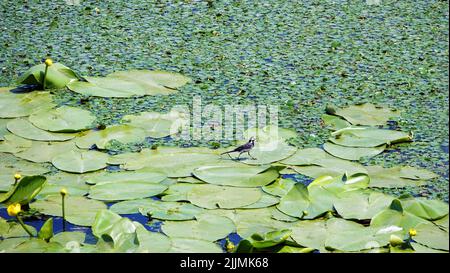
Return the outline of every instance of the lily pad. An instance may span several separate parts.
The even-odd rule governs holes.
[[[17,182],[17,184],[12,187],[8,192],[4,193],[0,193],[0,203],[11,204],[16,203],[20,203],[21,205],[25,205],[29,203],[40,191],[43,187],[46,182],[46,178],[43,176],[25,176]]]
[[[289,229],[295,222],[291,222],[279,221],[272,218],[273,207],[270,208],[248,209],[237,209],[236,214],[233,221],[234,221],[236,226],[238,235],[243,238],[247,238],[256,233],[265,234],[263,233],[285,229]]]
[[[310,165],[314,164],[315,161],[323,159],[334,159],[336,158],[332,156],[327,153],[323,150],[319,148],[308,148],[304,149],[299,149],[291,156],[279,162],[288,165]]]
[[[91,184],[97,184],[116,183],[120,182],[123,183],[130,182],[151,183],[155,184],[163,181],[167,176],[163,173],[150,170],[146,169],[139,169],[141,170],[133,171],[107,172],[106,172],[101,175],[95,176],[86,180],[86,183]]]
[[[0,141],[6,140],[4,139],[4,135],[9,134],[9,132],[6,126],[7,126],[7,122],[8,123],[14,119],[1,119],[0,117]]]
[[[174,253],[223,253],[222,249],[216,244],[206,240],[198,239],[187,238],[171,237],[172,246],[169,252]]]
[[[29,239],[29,235],[23,228],[20,224],[14,221],[8,222],[4,219],[0,217],[0,238],[5,239],[19,237],[25,237],[25,239]],[[34,227],[29,225],[25,225],[28,229],[33,235],[37,235],[37,231]],[[3,248],[7,248],[6,244],[2,244],[3,241],[0,240],[0,252]]]
[[[65,85],[78,79],[77,75],[69,68],[60,63],[54,63],[48,67],[47,74],[45,78],[46,88],[61,88],[65,86]],[[40,64],[32,67],[21,76],[17,81],[23,84],[28,84],[43,85],[44,77],[46,66],[45,64]]]
[[[12,155],[6,154],[0,154],[1,159],[0,164],[0,191],[8,191],[11,185],[15,182],[14,176],[17,172],[23,176],[41,175],[49,172],[50,170],[36,163],[30,162],[23,160],[17,158]]]
[[[201,184],[199,185],[195,185],[192,190],[187,193],[187,199],[193,204],[205,208],[209,209],[222,208],[229,209],[243,207],[250,205],[257,202],[261,199],[262,193],[260,189],[254,188],[242,188],[223,186],[212,185],[204,184],[206,185]]]
[[[8,118],[25,117],[30,115],[35,112],[48,110],[56,106],[52,101],[52,95],[48,92],[34,92],[22,94],[17,94],[9,92],[0,92],[0,118]]]
[[[109,209],[114,212],[118,214],[130,214],[139,213],[139,209],[151,206],[154,204],[155,200],[148,198],[144,198],[146,199],[137,199],[118,202],[112,205]]]
[[[406,167],[398,166],[390,168],[384,168],[380,166],[368,166],[366,167],[370,180],[370,187],[387,188],[392,188],[410,186],[420,186],[426,184],[425,180],[430,178],[435,177],[435,175],[425,170],[421,170],[411,167]]]
[[[275,142],[265,143],[257,142],[254,147],[251,151],[251,156],[254,158],[247,158],[241,162],[252,165],[259,165],[268,164],[282,160],[292,155],[296,152],[297,148],[286,143],[282,141],[273,141]]]
[[[379,212],[387,208],[393,201],[394,197],[381,193],[375,192],[356,190],[358,191],[351,191],[345,192],[339,195],[339,198],[334,201],[334,206],[339,215],[347,219],[355,219],[359,220],[370,219],[374,216]]]
[[[57,156],[52,159],[52,164],[57,168],[64,171],[75,173],[82,173],[94,171],[102,169],[107,166],[106,162],[108,158],[108,154],[96,151],[71,151]]]
[[[32,141],[22,138],[12,134],[6,134],[8,135],[4,135],[4,141],[0,141],[0,152],[3,153],[18,153],[26,150],[32,146]]]
[[[363,147],[348,147],[334,144],[330,142],[326,142],[323,147],[325,151],[336,157],[348,160],[358,160],[362,157],[373,157],[381,153],[386,149],[386,145],[382,145],[377,147],[371,147],[367,148]]]
[[[267,193],[280,197],[282,197],[286,195],[292,188],[296,183],[294,180],[281,178],[279,179],[278,179],[274,182],[268,185],[262,187],[262,190]]]
[[[227,236],[235,230],[235,226],[232,220],[226,217],[206,214],[202,214],[198,216],[197,215],[196,220],[188,221],[166,221],[162,226],[162,231],[170,237],[180,237],[197,239],[201,239],[211,241],[215,241],[223,238]]]
[[[367,125],[371,126],[382,125],[386,124],[389,119],[391,118],[400,116],[400,112],[396,110],[392,110],[386,107],[381,106],[377,106],[370,103],[364,103],[366,104],[352,105],[342,109],[336,109],[335,114],[344,118],[352,124],[355,125]]]
[[[170,185],[168,189],[163,193],[164,195],[160,198],[164,201],[186,201],[188,200],[187,195],[187,193],[191,191],[195,186],[194,184],[188,183],[175,183],[177,184]]]
[[[60,196],[60,192],[62,188],[66,189],[71,196],[83,196],[87,194],[89,189],[81,186],[75,186],[77,185],[71,186],[66,186],[56,185],[48,183],[45,184],[45,185],[36,197],[36,199],[44,199],[48,197],[48,196],[55,195]]]
[[[263,193],[261,197],[257,202],[247,206],[242,207],[242,209],[248,209],[263,208],[273,206],[279,203],[280,199],[279,198],[269,194]]]
[[[156,219],[177,221],[182,220],[191,220],[199,214],[203,213],[203,209],[195,206],[191,204],[183,202],[170,202],[166,201],[162,202],[161,201],[151,200],[154,202],[149,202],[143,207],[140,206],[138,210],[142,214]]]
[[[224,164],[218,165],[203,166],[194,170],[192,175],[206,182],[211,184],[232,186],[239,187],[257,187],[266,185],[275,180],[279,175],[276,169],[272,168],[269,166],[258,166],[236,165],[231,165]]]
[[[326,114],[322,114],[322,119],[325,125],[329,128],[335,131],[341,129],[346,128],[351,126],[351,124],[345,120],[339,117],[331,115]]]
[[[100,149],[106,149],[109,142],[113,140],[117,141],[124,144],[139,142],[143,141],[147,135],[143,129],[134,127],[129,125],[114,125],[106,127],[106,129],[102,130],[89,131],[86,135],[80,137],[76,139],[76,144],[79,148],[86,149],[90,148],[94,144]]]
[[[7,129],[12,133],[23,138],[32,140],[43,141],[64,141],[72,139],[76,136],[76,134],[62,133],[52,133],[41,129],[37,127],[32,124],[27,120],[23,119],[14,119],[7,124]]]
[[[292,232],[291,236],[293,240],[301,246],[308,247],[320,250],[324,249],[326,240],[328,233],[326,224],[326,220],[320,219],[315,220],[310,220],[300,221],[291,227]]]
[[[440,219],[433,222],[435,224],[441,228],[442,229],[448,232],[449,230],[449,217],[448,215]]]
[[[72,232],[61,232],[57,234],[54,235],[50,240],[50,242],[55,242],[60,244],[65,247],[67,243],[74,242],[74,241],[79,243],[80,244],[84,243],[86,235],[84,232],[78,231],[74,231]]]
[[[441,229],[435,225],[431,223],[421,223],[415,227],[417,235],[412,238],[417,242],[421,244],[435,249],[444,250],[449,251],[449,234]]]
[[[386,144],[389,145],[402,142],[407,142],[412,141],[412,135],[408,133],[399,131],[366,127],[349,127],[334,132],[329,139],[332,143],[343,146],[354,147],[375,147]]]
[[[93,127],[93,123],[95,120],[95,116],[92,115],[90,111],[74,107],[67,106],[63,106],[58,108],[50,110],[36,112],[29,116],[29,120],[33,125],[41,129],[53,132],[63,132],[68,133],[81,131],[89,129]]]
[[[160,138],[172,135],[178,134],[184,125],[189,123],[189,117],[184,113],[173,110],[169,112],[164,114],[155,112],[143,112],[138,115],[127,115],[121,120],[132,126],[144,129],[146,131],[146,135],[153,138]]]
[[[449,205],[439,200],[431,200],[424,198],[410,198],[406,199],[400,199],[404,210],[417,216],[429,220],[436,220],[442,218],[447,215],[448,215],[449,211]]]
[[[104,203],[96,200],[88,199],[84,197],[77,196],[73,196],[67,195],[65,199],[66,220],[71,223],[76,225],[85,226],[90,226],[94,223],[95,217],[98,211],[102,210],[107,208]],[[50,196],[47,198],[42,200],[38,200],[30,204],[30,207],[33,208],[42,213],[48,215],[62,217],[61,196]]]
[[[166,236],[160,233],[152,232],[146,230],[144,226],[136,222],[132,222],[136,227],[136,236],[139,246],[135,252],[142,253],[165,253],[170,250],[172,245],[172,241]]]
[[[367,172],[366,168],[360,164],[355,162],[349,162],[349,161],[336,158],[332,159],[319,159],[314,161],[313,165],[301,166],[291,166],[295,171],[299,173],[310,177],[317,178],[321,176],[339,176],[345,174],[349,176],[356,174],[366,174]]]
[[[64,154],[77,149],[73,142],[43,142],[33,141],[31,147],[23,151],[13,154],[18,157],[29,161],[38,163],[51,162],[53,158],[61,154]]]
[[[93,199],[109,201],[128,200],[148,197],[157,195],[161,193],[167,189],[167,186],[159,184],[143,182],[135,181],[121,181],[119,182],[110,182],[98,183],[90,188],[89,193],[89,198]]]

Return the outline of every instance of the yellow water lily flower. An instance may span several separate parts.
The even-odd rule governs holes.
[[[227,251],[230,252],[234,250],[235,248],[235,244],[227,239],[226,246]]]
[[[45,65],[49,66],[53,65],[53,61],[49,58],[45,60]]]
[[[22,176],[20,175],[22,174],[16,173],[14,176],[15,179],[17,180],[21,179]]]
[[[14,204],[10,204],[7,208],[7,211],[8,215],[13,217],[20,213],[21,211],[21,207],[20,203],[12,203]]]
[[[62,188],[60,191],[60,193],[63,197],[64,196],[68,194],[68,192],[66,188]]]
[[[413,228],[412,228],[410,229],[409,230],[409,235],[412,237],[417,235],[417,231]]]

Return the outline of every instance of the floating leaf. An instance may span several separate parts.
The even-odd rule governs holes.
[[[123,79],[111,77],[84,77],[85,81],[76,81],[66,85],[71,90],[77,93],[81,94],[85,96],[106,97],[106,98],[110,97],[121,98],[137,96],[145,96],[145,89],[137,83],[132,81],[128,81]]]
[[[175,183],[177,184],[170,185],[168,189],[163,193],[164,195],[160,198],[164,201],[187,201],[187,193],[191,191],[195,186],[194,184],[188,183]]]
[[[23,176],[40,175],[49,172],[49,170],[36,163],[30,162],[23,160],[17,158],[12,155],[6,154],[0,154],[1,159],[0,164],[0,191],[8,191],[11,185],[15,182],[14,176],[17,172]]]
[[[32,146],[32,141],[22,138],[12,134],[3,135],[5,140],[0,142],[0,152],[5,153],[18,153],[26,150]]]
[[[387,188],[401,187],[410,186],[418,186],[426,184],[426,181],[421,179],[428,179],[432,176],[426,171],[423,176],[416,176],[419,174],[419,170],[412,167],[406,167],[398,166],[390,168],[384,168],[380,166],[366,166],[370,179],[370,187]],[[411,171],[411,175],[407,175],[409,171]]]
[[[65,85],[78,79],[77,75],[69,68],[60,63],[54,63],[47,68],[47,75],[45,76],[46,88],[61,88],[65,86]],[[43,85],[46,66],[45,64],[39,64],[32,67],[21,76],[17,81],[23,84]]]
[[[322,114],[322,119],[325,125],[329,126],[327,127],[333,130],[337,130],[345,128],[350,127],[351,124],[345,120],[340,118],[340,117],[335,116],[326,114]]]
[[[141,214],[148,216],[152,218],[164,220],[172,220],[176,221],[181,220],[190,220],[202,213],[203,213],[203,209],[200,208],[188,203],[180,202],[171,202],[165,201],[163,202],[159,201],[153,200],[147,203],[143,206],[138,209]]]
[[[448,251],[442,251],[426,247],[422,245],[417,243],[411,242],[411,246],[414,248],[414,252],[417,253],[448,253]],[[392,250],[391,251],[392,253]]]
[[[70,151],[70,152],[63,154],[57,156],[52,159],[52,164],[57,168],[64,171],[75,173],[83,173],[97,170],[105,168],[107,166],[106,162],[108,158],[107,154],[96,151]]]
[[[235,225],[230,219],[226,217],[206,214],[203,214],[196,217],[196,220],[188,221],[166,221],[162,226],[162,231],[170,237],[180,237],[197,239],[201,239],[211,241],[215,241],[223,238],[227,236],[235,230]]]
[[[395,200],[391,203],[390,207],[385,209],[374,215],[371,221],[370,225],[374,227],[395,226],[403,228],[403,233],[407,233],[410,228],[415,228],[418,224],[422,223],[426,223],[427,221],[408,212],[404,211],[399,200]]]
[[[301,149],[297,150],[295,154],[292,155],[292,156],[281,161],[280,162],[287,165],[310,165],[314,164],[315,161],[322,159],[334,159],[336,158],[332,156],[327,153],[323,150],[318,148],[307,148],[305,149]]]
[[[64,154],[76,149],[77,149],[73,142],[41,142],[33,141],[31,147],[23,151],[13,154],[20,158],[25,159],[29,161],[38,163],[51,162],[53,158],[61,154]]]
[[[113,212],[117,213],[118,214],[130,214],[139,213],[139,209],[151,206],[154,204],[155,200],[148,198],[144,198],[146,199],[140,199],[130,200],[118,202],[112,205],[109,209]]]
[[[27,120],[23,119],[15,119],[6,124],[9,131],[16,135],[26,139],[41,141],[64,141],[72,139],[76,136],[76,134],[62,133],[52,133],[41,129],[37,127],[32,124]]]
[[[19,237],[25,237],[25,239],[29,239],[29,235],[23,228],[20,224],[14,221],[15,222],[8,222],[4,219],[0,217],[0,238],[5,239]],[[30,232],[35,236],[37,233],[36,229],[32,226],[28,225],[25,225]],[[11,247],[9,243],[7,247],[7,245],[2,243],[5,241],[0,240],[0,251],[5,248]],[[21,242],[17,241],[17,245]]]
[[[184,113],[173,110],[169,112],[164,114],[155,112],[142,112],[138,115],[127,115],[121,120],[132,126],[144,129],[146,131],[146,135],[153,138],[160,138],[179,133],[179,132],[185,124],[189,123],[189,117]]]
[[[421,223],[415,227],[417,235],[412,238],[417,242],[424,245],[436,249],[449,251],[449,236],[448,232],[442,230],[434,224],[430,223]]]
[[[48,92],[36,92],[21,94],[17,94],[10,92],[0,92],[0,118],[8,118],[25,117],[35,112],[48,110],[56,106],[52,101],[52,95]]]
[[[44,240],[48,242],[53,236],[53,218],[50,218],[46,220],[42,226],[38,234],[38,238]]]
[[[101,175],[94,176],[86,180],[86,183],[91,184],[96,184],[115,183],[120,182],[124,183],[129,182],[154,183],[155,184],[161,182],[168,177],[163,173],[147,169],[139,169],[141,170],[133,171],[110,172],[106,172]]]
[[[282,197],[288,193],[296,183],[294,180],[282,178],[278,179],[274,182],[268,185],[262,187],[262,190],[267,193],[277,196]]]
[[[92,128],[93,122],[95,121],[95,117],[89,111],[74,107],[67,106],[63,106],[58,108],[50,110],[36,112],[29,116],[29,120],[33,125],[41,129],[53,132],[64,132],[68,133],[86,130]]]
[[[206,240],[187,238],[171,237],[172,246],[169,252],[174,253],[223,253],[222,249],[216,244]]]
[[[321,176],[339,176],[345,174],[349,176],[356,174],[366,174],[367,172],[366,168],[360,164],[354,162],[350,162],[346,160],[336,158],[334,159],[319,159],[314,161],[314,165],[302,166],[291,166],[295,171],[299,173],[310,177],[317,178]]]
[[[249,237],[248,240],[252,243],[253,247],[259,249],[272,247],[283,243],[289,238],[292,232],[290,229],[284,229],[280,230],[270,231],[263,234],[260,234],[256,233]]]
[[[59,197],[61,189],[65,188],[69,193],[72,196],[83,196],[87,194],[89,188],[81,187],[83,186],[78,186],[74,185],[66,186],[57,185],[46,183],[45,185],[36,197],[36,199],[44,199],[52,195],[58,195]]]
[[[142,253],[163,253],[168,252],[171,248],[172,244],[171,239],[161,233],[151,232],[145,229],[145,227],[140,224],[136,222],[132,222],[136,227],[136,235],[139,246],[135,252]]]
[[[328,233],[326,224],[326,220],[320,219],[315,220],[310,220],[300,221],[291,227],[292,232],[291,236],[294,241],[302,246],[316,249],[320,250],[324,249],[327,236]]]
[[[339,195],[339,199],[334,200],[334,206],[339,215],[347,219],[355,219],[359,220],[370,219],[379,212],[385,209],[390,205],[394,198],[388,195],[381,193],[376,192],[364,191],[356,190],[358,191],[353,191],[345,192]]]
[[[259,165],[268,164],[282,160],[292,155],[296,152],[297,148],[288,144],[284,142],[274,142],[270,143],[256,143],[254,148],[251,151],[251,156],[254,158],[247,158],[241,162],[252,165]]]
[[[288,229],[296,222],[290,223],[276,220],[272,218],[272,213],[275,208],[261,208],[259,209],[237,209],[235,217],[233,217],[237,229],[237,233],[243,238],[247,238],[253,234],[258,233],[263,234],[267,232],[280,230],[283,229]]]
[[[15,203],[19,203],[22,205],[28,204],[40,191],[46,182],[46,178],[43,176],[25,176],[12,187],[8,192],[4,193],[0,193],[0,203],[11,204]]]
[[[446,216],[440,219],[433,222],[433,223],[437,225],[442,229],[448,232],[449,228],[449,217],[447,214]]]
[[[13,119],[1,119],[0,117],[0,141],[6,140],[4,138],[5,135],[9,133],[9,132],[6,126],[7,126],[7,122],[8,123]]]
[[[218,165],[203,166],[194,170],[193,173],[196,177],[206,182],[211,184],[232,186],[239,187],[257,187],[266,185],[275,180],[279,175],[276,169],[272,168],[269,166],[258,166],[236,165],[231,165],[224,164]]]
[[[280,200],[276,197],[269,194],[263,193],[261,197],[257,202],[247,206],[242,207],[242,209],[249,209],[260,208],[269,207],[278,204]]]
[[[442,218],[447,215],[448,215],[449,211],[449,205],[439,200],[431,200],[424,198],[409,198],[407,199],[402,199],[401,202],[404,210],[417,216],[429,220],[436,220]]]
[[[93,223],[96,215],[98,211],[102,210],[107,208],[105,204],[102,202],[95,200],[88,199],[84,197],[76,196],[70,196],[70,194],[65,197],[65,208],[66,220],[71,223],[76,225],[85,226],[91,226]],[[50,196],[43,200],[38,200],[30,204],[30,207],[33,208],[42,213],[48,215],[62,217],[61,196]]]
[[[80,244],[84,243],[86,235],[86,233],[79,231],[75,231],[71,232],[61,232],[57,234],[54,235],[50,240],[50,242],[55,242],[60,244],[63,246],[71,242],[77,242]]]
[[[326,142],[323,147],[325,151],[336,157],[348,160],[358,160],[362,157],[373,157],[381,153],[386,149],[386,145],[382,145],[377,147],[371,147],[367,148],[363,147],[348,147],[334,144],[330,142]]]
[[[391,118],[400,116],[400,112],[396,110],[392,110],[386,107],[381,106],[377,106],[370,103],[364,103],[366,104],[353,105],[346,108],[341,109],[337,109],[335,114],[344,118],[352,124],[355,125],[367,125],[371,126],[382,125],[386,124],[389,119]]]
[[[354,147],[376,147],[385,144],[389,145],[397,143],[404,142],[412,141],[412,136],[407,133],[399,131],[383,129],[362,127],[350,127],[335,131],[329,139],[332,143],[343,146]]]
[[[262,194],[261,190],[256,188],[241,188],[203,184],[195,185],[192,190],[187,193],[187,199],[193,204],[205,208],[209,209],[222,208],[237,208],[247,206],[257,202],[261,198]]]
[[[139,142],[143,141],[147,135],[143,129],[138,128],[128,125],[114,125],[106,127],[107,128],[103,130],[90,131],[85,135],[76,139],[76,144],[79,148],[86,149],[90,148],[94,144],[100,149],[106,149],[109,142],[113,140],[117,141],[124,144]]]
[[[93,199],[109,201],[128,200],[148,197],[157,195],[161,193],[167,189],[167,186],[151,183],[135,181],[123,181],[118,182],[109,182],[99,183],[91,187],[89,191],[89,198]]]

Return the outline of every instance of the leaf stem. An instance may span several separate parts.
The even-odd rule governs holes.
[[[65,195],[61,195],[62,197],[62,212],[63,224],[62,222],[63,226],[63,231],[66,231],[66,226],[65,211]]]
[[[30,237],[33,237],[33,234],[31,232],[26,226],[20,216],[20,215],[19,213],[16,217],[18,221],[24,230],[28,233]]]
[[[46,88],[46,79],[48,70],[48,66],[46,63],[45,69],[43,83],[43,90],[47,89]]]

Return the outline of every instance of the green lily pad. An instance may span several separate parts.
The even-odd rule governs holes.
[[[252,137],[256,137],[256,142],[263,143],[283,142],[288,139],[297,137],[297,133],[294,130],[282,128],[272,125],[268,125],[262,128],[252,128],[248,129],[244,132],[245,142]]]
[[[273,207],[268,208],[250,209],[237,209],[233,220],[236,226],[237,232],[242,238],[247,238],[256,233],[263,234],[268,232],[280,230],[284,229],[288,229],[296,222],[291,222],[279,221],[272,218]]]
[[[239,187],[257,187],[266,185],[275,180],[279,175],[276,169],[272,168],[269,166],[258,166],[236,165],[231,165],[224,164],[218,165],[203,166],[194,170],[192,175],[206,182],[211,184],[232,186]]]
[[[85,189],[89,189],[90,188],[89,184],[84,183],[92,177],[94,177],[100,175],[100,176],[104,174],[104,171],[97,171],[99,172],[94,172],[81,174],[62,172],[57,173],[50,176],[47,176],[48,184],[62,186],[71,186]]]
[[[132,199],[136,199],[154,196],[159,194],[166,190],[168,187],[160,184],[136,181],[120,181],[118,182],[110,182],[98,183],[90,188],[89,193],[89,198],[93,199],[109,201],[128,200]]]
[[[25,231],[21,225],[15,221],[12,221],[8,222],[4,219],[0,217],[0,237],[3,239],[13,238],[20,237],[25,237],[25,239],[29,239],[29,234]],[[29,225],[25,225],[31,233],[35,236],[37,235],[37,231],[34,227]],[[8,244],[8,245],[1,243],[5,241],[0,240],[0,250],[8,248],[12,245]]]
[[[392,188],[410,186],[420,186],[426,184],[426,180],[436,176],[429,171],[417,169],[412,167],[406,167],[398,166],[390,168],[384,168],[380,166],[367,166],[366,168],[370,178],[370,187],[387,188]]]
[[[239,188],[235,187],[221,186],[205,184],[206,185],[201,184],[199,185],[195,185],[192,190],[187,193],[187,199],[193,204],[208,209],[223,208],[227,209],[236,208],[247,206],[257,202],[261,199],[262,193],[260,189],[254,188]]]
[[[9,92],[0,92],[0,118],[8,118],[25,117],[30,115],[35,112],[48,110],[56,106],[52,101],[52,95],[48,92],[34,92],[22,94],[17,94]]]
[[[449,251],[449,236],[448,232],[444,231],[435,225],[431,223],[421,223],[415,227],[417,234],[412,238],[417,242],[428,247],[435,249],[444,250]]]
[[[6,134],[8,135],[4,135],[4,141],[0,141],[0,152],[3,153],[18,153],[26,150],[32,146],[32,141],[22,138],[12,134]]]
[[[108,158],[108,154],[96,151],[71,151],[57,156],[52,159],[52,164],[57,168],[64,171],[75,173],[82,173],[94,171],[102,169],[107,166],[106,162]]]
[[[137,96],[145,96],[145,89],[136,82],[124,80],[119,78],[109,77],[84,77],[85,81],[75,81],[66,85],[71,90],[77,93],[81,94],[85,96],[106,97],[121,98]]]
[[[12,133],[23,138],[32,140],[43,141],[64,141],[72,139],[76,136],[76,134],[62,133],[52,133],[41,129],[37,127],[32,124],[27,120],[23,119],[14,119],[7,124],[7,129]]]
[[[391,118],[400,116],[400,112],[396,110],[392,110],[386,107],[381,106],[377,106],[370,103],[364,103],[366,104],[352,105],[342,109],[336,109],[335,114],[344,118],[352,124],[355,125],[367,125],[371,126],[382,125],[386,124],[389,119]]]
[[[367,148],[363,147],[348,147],[334,144],[330,142],[326,142],[323,147],[325,151],[336,157],[348,160],[358,160],[362,157],[373,157],[381,153],[386,149],[386,145],[382,145],[377,147],[371,147]]]
[[[204,184],[205,182],[197,178],[190,176],[186,177],[181,177],[176,180],[177,182],[184,183],[200,184]]]
[[[254,158],[247,158],[241,162],[252,165],[259,165],[268,164],[282,160],[292,155],[296,152],[297,148],[288,144],[284,142],[278,141],[280,142],[264,143],[256,143],[254,148],[251,151],[251,156]]]
[[[272,218],[276,220],[287,222],[294,222],[299,220],[299,218],[290,216],[282,212],[276,208],[275,207],[272,211]]]
[[[349,127],[334,132],[329,139],[332,143],[343,146],[354,147],[375,147],[386,144],[389,145],[402,142],[407,142],[412,141],[412,136],[408,133],[399,131],[383,129],[362,127]]]
[[[1,119],[0,117],[0,141],[6,140],[4,139],[4,135],[8,134],[9,132],[6,126],[7,126],[7,122],[8,123],[13,119]]]
[[[431,200],[424,198],[410,198],[406,199],[400,199],[404,210],[417,216],[429,220],[436,220],[442,218],[447,215],[448,215],[449,211],[449,205],[439,200]]]
[[[168,177],[163,173],[150,170],[146,169],[139,169],[141,170],[133,171],[107,172],[103,173],[102,175],[94,176],[86,180],[86,183],[91,184],[104,184],[108,183],[129,182],[154,183],[155,184],[161,182]]]
[[[114,140],[124,144],[139,142],[145,140],[146,134],[143,129],[134,127],[129,125],[115,125],[106,127],[107,128],[103,130],[99,130],[91,131],[87,132],[86,135],[80,137],[76,139],[76,144],[79,148],[86,149],[90,148],[94,144],[100,149],[106,149],[110,141]]]
[[[25,176],[17,182],[17,184],[12,187],[8,192],[4,193],[0,193],[0,203],[11,204],[15,203],[19,203],[22,205],[28,204],[41,190],[46,182],[46,178],[43,176]]]
[[[54,63],[50,66],[48,66],[47,74],[45,78],[46,88],[61,88],[65,86],[65,85],[78,79],[77,75],[69,68],[60,63]],[[45,64],[39,64],[32,67],[21,76],[17,81],[23,84],[30,84],[43,85],[46,66]]]
[[[191,191],[195,186],[194,184],[188,183],[175,183],[177,184],[170,185],[168,189],[163,193],[164,195],[160,198],[164,201],[186,201],[188,200],[187,195],[187,193]]]
[[[291,166],[295,171],[299,173],[310,177],[317,178],[321,176],[339,176],[345,174],[349,176],[356,174],[367,174],[367,171],[365,167],[358,163],[340,159],[336,158],[332,159],[319,159],[314,161],[314,165],[300,166]]]
[[[446,216],[438,220],[432,222],[441,228],[442,229],[448,232],[449,228],[449,215],[446,215]]]
[[[248,209],[263,208],[273,206],[279,203],[280,201],[280,199],[279,198],[269,194],[263,193],[261,197],[257,202],[247,206],[242,207],[242,209]]]
[[[86,233],[79,231],[74,231],[72,232],[61,232],[57,234],[54,235],[50,240],[50,242],[55,242],[60,244],[65,247],[67,243],[76,242],[80,244],[84,243],[86,235]]]
[[[29,161],[38,163],[51,162],[53,158],[61,154],[64,154],[77,149],[75,145],[72,141],[68,142],[43,142],[33,141],[31,147],[23,151],[14,154],[15,156]]]
[[[345,120],[340,118],[340,117],[335,116],[326,114],[323,114],[322,117],[321,117],[324,123],[328,128],[333,130],[335,131],[341,129],[346,128],[351,126],[351,124]]]
[[[0,191],[7,191],[15,181],[14,176],[17,172],[23,176],[39,175],[44,174],[49,172],[50,170],[44,167],[39,164],[22,160],[17,158],[12,155],[0,153]]]
[[[15,253],[60,253],[67,252],[63,246],[58,243],[54,242],[47,243],[47,242],[41,239],[36,238],[32,238],[28,240],[21,243],[12,249],[8,250],[8,252]]]
[[[63,106],[58,108],[50,110],[36,112],[30,115],[29,120],[33,125],[41,129],[53,132],[63,132],[67,133],[80,131],[87,130],[93,127],[93,123],[96,118],[92,114],[92,113],[86,110],[74,107],[67,106]]]
[[[118,214],[130,214],[139,213],[139,209],[151,206],[154,204],[155,200],[148,198],[144,198],[146,199],[137,199],[118,202],[112,205],[109,209],[113,212],[117,213]]]
[[[172,246],[169,252],[174,253],[223,253],[223,252],[219,245],[206,240],[198,239],[187,238],[171,237]]]
[[[94,223],[95,217],[98,211],[102,210],[107,208],[104,203],[96,200],[88,199],[84,197],[76,196],[71,196],[69,195],[65,197],[65,208],[66,220],[71,223],[76,225],[85,226],[90,226]],[[30,207],[33,208],[42,213],[48,215],[62,217],[61,196],[49,196],[48,198],[30,203]]]
[[[393,201],[394,197],[381,193],[376,192],[364,191],[356,190],[358,191],[352,191],[344,192],[338,196],[340,197],[334,201],[334,206],[339,215],[347,219],[355,219],[359,220],[370,219],[374,216],[379,212],[387,208]]]
[[[172,243],[169,237],[165,236],[161,233],[151,232],[145,229],[145,227],[140,224],[136,222],[132,222],[136,227],[136,235],[139,246],[135,252],[140,253],[166,253],[171,249]]]
[[[197,215],[202,214],[204,210],[191,204],[183,202],[172,202],[166,201],[162,202],[160,201],[152,200],[152,202],[149,202],[143,206],[138,208],[139,212],[144,215],[157,219],[177,221],[182,220],[190,220],[194,219]]]
[[[300,221],[291,227],[292,232],[291,236],[293,240],[301,246],[308,247],[320,250],[324,249],[326,240],[328,233],[326,224],[326,220],[320,219],[315,220],[310,220]]]
[[[60,192],[62,188],[66,189],[71,196],[83,196],[87,194],[89,189],[81,186],[75,186],[77,185],[71,186],[66,186],[56,185],[48,183],[45,184],[45,185],[39,193],[35,198],[38,199],[44,199],[48,197],[48,196],[55,195],[60,196]]]
[[[153,138],[160,138],[172,135],[178,134],[185,124],[189,123],[189,117],[184,113],[173,110],[165,114],[154,112],[142,112],[138,115],[127,115],[121,120],[132,126],[144,129],[146,131],[146,135]]]
[[[325,159],[334,159],[336,158],[332,156],[327,153],[323,150],[318,148],[308,148],[304,149],[300,149],[295,152],[292,156],[281,161],[279,162],[288,165],[311,165],[318,160]]]
[[[427,247],[417,243],[411,242],[411,246],[413,247],[414,251],[414,253],[448,253],[448,251],[442,251],[430,248]],[[391,251],[392,253],[392,250]]]
[[[166,221],[162,226],[162,231],[170,237],[180,237],[197,239],[201,239],[211,241],[215,241],[223,238],[227,236],[235,230],[235,226],[232,220],[226,217],[206,214],[202,214],[198,216],[197,215],[196,220],[188,221]]]
[[[296,183],[294,180],[281,178],[279,179],[278,179],[274,182],[268,185],[262,187],[262,190],[267,193],[280,197],[282,197],[286,195],[292,188]]]

